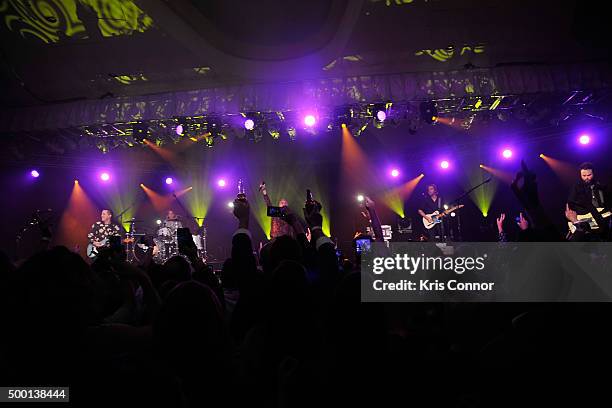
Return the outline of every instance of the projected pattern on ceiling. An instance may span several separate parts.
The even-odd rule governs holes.
[[[33,39],[48,43],[55,43],[64,40],[85,39],[129,35],[135,32],[143,32],[153,27],[153,20],[131,1],[109,0],[49,0],[25,1],[5,0],[0,2],[0,15],[6,27],[11,31],[19,33],[24,39]]]

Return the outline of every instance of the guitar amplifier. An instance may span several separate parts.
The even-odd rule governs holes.
[[[403,218],[399,217],[397,219],[396,230],[393,236],[392,242],[407,242],[414,241],[414,232],[413,228],[412,219],[408,217]]]
[[[398,234],[412,234],[413,230],[412,219],[408,217],[402,218],[403,217],[398,217],[397,224],[397,230]]]

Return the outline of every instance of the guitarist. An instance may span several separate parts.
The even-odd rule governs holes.
[[[443,200],[439,193],[437,186],[434,184],[428,184],[425,196],[418,210],[418,214],[429,222],[433,221],[431,217],[427,215],[435,212],[436,211],[443,212]],[[443,241],[445,237],[444,234],[443,222],[437,224],[432,228],[426,231],[428,232],[430,242]]]
[[[102,247],[109,245],[109,240],[110,236],[120,236],[120,227],[116,224],[112,222],[112,211],[109,209],[103,209],[101,212],[101,221],[97,221],[92,225],[91,230],[87,236],[90,244],[95,248],[94,254],[97,254],[97,250]]]
[[[594,174],[594,167],[592,163],[586,162],[581,164],[579,168],[580,178],[574,185],[570,191],[568,199],[568,209],[580,215],[591,213],[599,227],[599,236],[605,240],[609,240],[610,230],[609,220],[605,220],[595,208],[603,208],[606,210],[610,210],[610,197],[607,188],[596,180]]]

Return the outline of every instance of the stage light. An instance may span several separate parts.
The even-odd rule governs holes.
[[[391,176],[395,178],[399,176],[399,170],[397,169],[392,169],[390,175],[391,173]]]
[[[342,128],[346,128],[348,126],[344,123],[342,123],[341,126]]]
[[[540,154],[539,156],[540,158],[544,158],[546,156],[544,154]]]
[[[156,222],[157,225],[161,225],[162,223],[163,222],[159,219],[157,219]]]
[[[30,175],[35,178],[38,178],[40,175],[40,173],[36,170],[31,170]]]
[[[226,185],[226,181],[223,179],[219,179],[217,183],[219,187],[225,187]]]
[[[512,150],[508,149],[504,149],[502,153],[502,155],[505,159],[509,159],[511,158],[513,154]]]
[[[448,204],[444,204],[443,206],[444,210],[448,210],[449,207]]]
[[[169,185],[173,184],[173,178],[169,177],[168,176],[165,180],[165,182],[168,186]]]
[[[100,174],[100,179],[105,182],[106,182],[110,180],[110,176],[109,173],[105,172],[104,172]]]
[[[440,162],[440,167],[443,169],[448,169],[450,165],[450,163],[446,160],[444,160]]]
[[[254,121],[251,119],[246,119],[244,123],[244,126],[246,130],[253,130],[255,125]]]
[[[386,103],[379,103],[372,105],[372,109],[374,120],[374,126],[379,129],[383,127],[383,122],[389,117],[390,109],[392,105],[391,101]]]
[[[484,165],[482,164],[479,165],[480,168],[484,168]]]
[[[310,115],[305,116],[304,121],[305,125],[309,127],[311,127],[315,125],[316,121],[316,119],[314,115],[308,114]]]
[[[455,212],[451,212],[450,216],[453,217],[457,216],[456,215],[456,213]]]
[[[357,196],[357,201],[359,202],[363,202],[364,200],[364,196],[360,194],[358,195]]]
[[[422,102],[420,105],[420,114],[421,118],[425,123],[432,124],[437,121],[438,113],[437,107],[435,102],[430,101],[428,102]]]
[[[228,202],[227,206],[230,208],[234,208],[234,203],[235,202],[231,201],[229,202]]]
[[[584,134],[579,137],[579,143],[583,145],[586,145],[590,143],[591,139],[589,135],[585,134]]]
[[[184,125],[180,124],[176,126],[175,131],[177,135],[181,136],[183,134],[184,130],[183,126]]]
[[[80,183],[79,182],[78,179],[75,179],[74,182],[76,184]]]

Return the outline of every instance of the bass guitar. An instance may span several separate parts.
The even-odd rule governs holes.
[[[98,248],[91,243],[89,243],[87,247],[87,255],[88,257],[93,259],[94,258],[98,255]],[[106,246],[108,242],[108,238],[106,238],[99,242],[103,245],[100,247]]]
[[[593,215],[589,212],[590,213],[577,215],[577,223],[587,223],[592,231],[600,228],[596,221]],[[597,212],[599,213],[602,218],[607,218],[612,215],[612,211],[605,211],[604,213],[604,208],[596,208]],[[575,224],[571,222],[568,222],[569,232],[574,233],[577,228]]]

